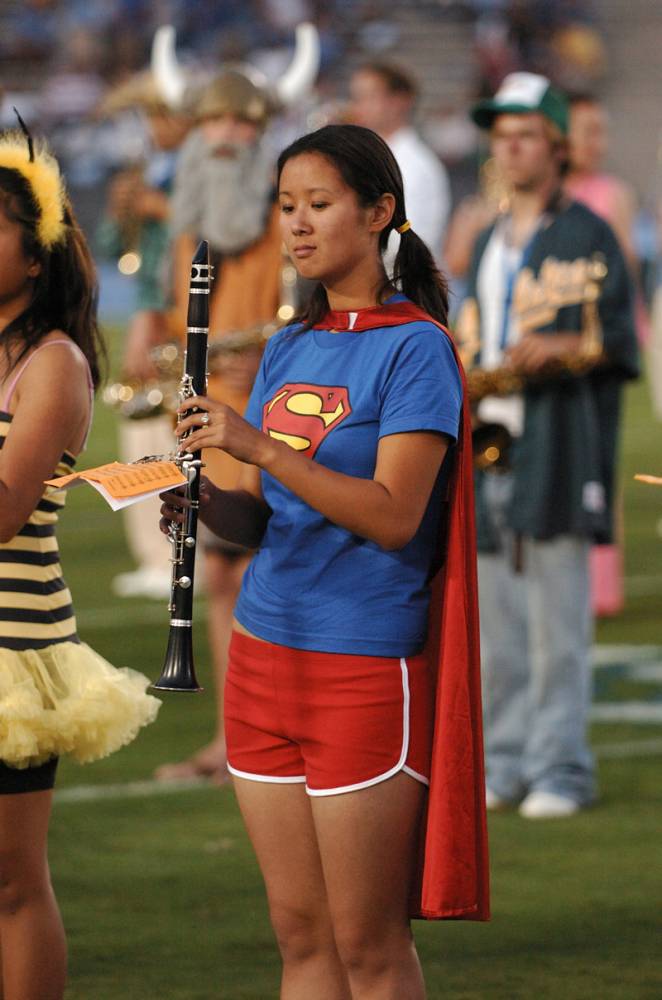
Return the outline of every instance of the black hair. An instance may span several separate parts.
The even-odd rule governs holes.
[[[20,171],[0,166],[0,207],[11,221],[21,225],[23,252],[40,263],[40,272],[35,279],[32,298],[27,308],[0,332],[0,342],[6,353],[11,370],[51,330],[60,329],[79,346],[88,361],[94,385],[98,387],[101,377],[100,366],[107,358],[106,349],[97,323],[98,287],[95,267],[85,237],[77,223],[69,199],[65,199],[64,211],[65,239],[48,249],[40,244],[37,232],[40,210],[29,183]]]
[[[390,193],[395,197],[395,208],[391,222],[379,235],[379,249],[382,253],[386,248],[390,232],[407,221],[401,172],[390,148],[375,132],[357,125],[329,125],[296,140],[280,154],[277,166],[278,182],[285,165],[289,160],[302,154],[317,153],[325,157],[339,172],[343,180],[355,193],[362,208],[374,205],[383,194]],[[378,292],[378,300],[382,302],[394,285],[432,317],[443,324],[447,323],[448,305],[448,286],[445,278],[438,269],[428,247],[413,230],[409,229],[402,234],[394,266],[393,280],[385,279]],[[302,332],[320,322],[329,309],[325,287],[320,282],[315,288],[308,303],[292,321],[302,324]]]

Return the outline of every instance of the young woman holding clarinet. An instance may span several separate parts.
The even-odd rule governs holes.
[[[217,535],[258,549],[246,573],[238,602],[225,697],[229,765],[240,806],[265,880],[272,922],[283,961],[282,1000],[421,1000],[426,992],[410,928],[410,917],[487,919],[487,889],[469,423],[463,400],[463,377],[446,330],[447,288],[428,251],[407,222],[400,171],[387,146],[374,132],[355,126],[328,126],[291,144],[278,159],[281,234],[299,274],[318,283],[306,310],[268,342],[245,420],[225,405],[197,396],[182,406],[178,433],[190,429],[189,448],[219,447],[246,463],[240,491],[222,492],[204,480],[200,516]],[[401,236],[393,278],[386,275],[381,255],[393,230]],[[181,516],[181,499],[173,493],[164,496],[162,530]]]
[[[78,639],[71,596],[62,577],[54,528],[65,493],[46,489],[45,479],[68,473],[85,443],[92,415],[92,396],[99,379],[98,355],[102,348],[96,323],[96,281],[90,255],[67,198],[55,159],[26,132],[0,135],[0,955],[2,1000],[61,1000],[66,974],[66,942],[47,863],[47,835],[58,756],[68,753],[82,762],[102,757],[133,739],[140,727],[155,718],[159,702],[145,693],[148,680],[133,671],[115,669]]]

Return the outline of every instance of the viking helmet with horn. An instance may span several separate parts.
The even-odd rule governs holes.
[[[163,71],[162,67],[167,64],[170,57],[169,53],[174,52],[174,29],[168,26],[156,30],[152,44],[150,66],[134,74],[110,89],[103,99],[98,109],[98,113],[103,116],[111,116],[130,109],[140,109],[149,114],[179,114],[188,116],[188,110],[184,107],[182,82],[184,75],[181,71],[173,73]],[[193,85],[193,75],[189,74],[189,86]]]
[[[151,70],[159,90],[172,108],[190,107],[195,117],[202,118],[231,113],[263,126],[273,111],[296,104],[309,92],[317,76],[320,60],[319,36],[315,26],[308,22],[297,25],[295,36],[295,51],[291,63],[280,79],[272,84],[255,68],[243,65],[225,68],[204,85],[193,81],[191,74],[180,65],[177,58],[175,29],[170,24],[157,29],[152,48]]]

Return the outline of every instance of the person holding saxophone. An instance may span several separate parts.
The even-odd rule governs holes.
[[[562,178],[567,165],[568,104],[544,76],[519,72],[507,76],[496,95],[473,108],[472,119],[489,132],[492,157],[509,189],[507,208],[476,240],[466,296],[455,329],[471,382],[484,386],[476,406],[477,434],[489,429],[499,443],[480,450],[481,469],[477,473],[477,513],[488,808],[519,805],[520,814],[531,819],[572,815],[595,800],[594,763],[587,742],[592,628],[588,563],[590,542],[610,540],[620,397],[623,381],[638,375],[637,345],[633,326],[631,285],[618,241],[608,224],[562,192]]]
[[[257,550],[244,576],[236,611],[224,694],[228,765],[240,806],[265,880],[272,922],[283,961],[282,1000],[316,996],[340,1000],[385,996],[424,1000],[425,987],[409,924],[409,917],[487,919],[488,911],[470,435],[461,368],[444,324],[447,312],[446,283],[406,215],[402,178],[392,152],[376,133],[356,125],[331,125],[298,139],[278,157],[279,230],[298,273],[316,283],[308,306],[268,341],[245,416],[208,397],[192,397],[181,406],[179,432],[188,432],[187,447],[226,451],[242,463],[239,489],[223,490],[204,478],[199,515],[213,533]],[[181,497],[164,495],[162,531],[183,518]],[[387,277],[383,257],[391,232],[399,238],[393,278]]]

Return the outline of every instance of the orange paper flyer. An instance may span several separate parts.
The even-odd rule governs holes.
[[[86,482],[95,488],[115,511],[129,505],[186,483],[186,478],[175,462],[163,460],[154,461],[132,464],[115,462],[46,481],[46,484],[56,489],[66,489]]]

